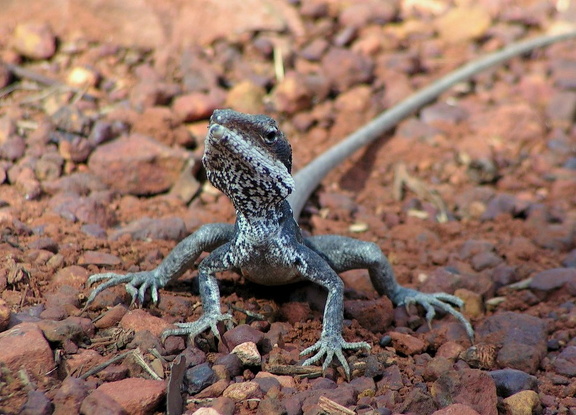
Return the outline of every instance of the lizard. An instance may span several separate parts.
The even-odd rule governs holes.
[[[327,173],[353,152],[373,141],[400,120],[435,98],[445,90],[486,68],[538,47],[576,36],[576,31],[561,35],[544,36],[516,44],[466,65],[406,99],[317,158],[293,177],[291,146],[275,120],[265,115],[249,115],[226,109],[215,110],[210,119],[202,161],[209,181],[230,199],[236,211],[236,222],[232,224],[217,223],[204,225],[179,243],[156,269],[125,274],[105,273],[92,275],[86,283],[104,282],[93,290],[87,300],[85,308],[105,289],[123,283],[133,302],[143,303],[149,289],[153,303],[158,301],[158,290],[190,268],[203,251],[211,252],[198,265],[199,290],[204,312],[197,321],[176,324],[177,328],[164,330],[162,338],[174,335],[187,335],[192,339],[209,328],[219,339],[218,322],[232,319],[230,313],[222,313],[216,273],[234,269],[250,281],[265,285],[281,285],[307,279],[325,288],[328,294],[324,311],[322,332],[318,341],[301,352],[302,356],[313,354],[301,364],[310,366],[324,358],[323,371],[337,358],[349,379],[350,369],[343,350],[371,349],[367,342],[348,342],[342,337],[344,285],[338,273],[351,269],[367,268],[373,286],[379,294],[388,296],[395,305],[419,304],[424,307],[428,324],[435,317],[436,308],[453,315],[464,327],[471,340],[475,337],[472,325],[455,307],[462,307],[463,300],[447,293],[424,293],[398,284],[388,260],[377,244],[337,235],[303,236],[296,221],[308,196]]]

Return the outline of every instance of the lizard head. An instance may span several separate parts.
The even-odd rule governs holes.
[[[268,208],[284,200],[293,191],[294,183],[291,173],[292,155],[290,145],[274,119],[264,115],[249,115],[226,109],[213,111],[205,143],[205,152],[202,160],[207,172],[207,176],[211,183],[229,197],[237,209],[241,211],[251,210],[255,212],[263,208]]]

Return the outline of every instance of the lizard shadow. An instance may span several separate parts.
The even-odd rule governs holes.
[[[388,133],[375,141],[364,149],[359,157],[352,163],[342,175],[339,181],[339,185],[341,189],[357,193],[359,190],[364,188],[373,170],[378,158],[380,148],[388,143],[393,137],[393,133]]]

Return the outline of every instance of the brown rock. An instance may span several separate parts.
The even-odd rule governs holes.
[[[313,92],[307,85],[305,76],[294,72],[290,72],[286,76],[276,87],[273,92],[273,99],[277,110],[284,113],[291,114],[311,108],[313,97],[314,99]]]
[[[506,312],[486,318],[476,329],[476,341],[491,344],[502,344],[497,356],[497,363],[502,367],[507,367],[520,370],[534,374],[540,365],[542,358],[546,355],[547,345],[546,323],[542,320],[533,316],[511,312]]]
[[[47,376],[55,368],[55,363],[53,353],[41,330],[34,323],[21,323],[11,329],[0,334],[0,362],[6,365],[7,368],[14,373],[21,369],[26,369],[32,376]]]
[[[45,23],[22,23],[17,25],[14,34],[14,49],[23,56],[33,59],[47,59],[53,56],[56,50],[56,39],[50,26]]]
[[[50,401],[46,395],[42,392],[38,390],[33,390],[28,392],[27,400],[25,404],[21,409],[19,413],[21,415],[52,415],[52,405]]]
[[[67,339],[74,340],[89,336],[94,334],[94,326],[90,319],[77,317],[69,317],[61,321],[47,320],[38,321],[37,325],[42,331],[44,335],[49,341],[56,342],[62,342]]]
[[[80,413],[84,415],[127,415],[128,413],[123,407],[110,396],[104,392],[96,390],[83,400],[80,409]]]
[[[435,25],[441,39],[447,42],[455,43],[460,42],[468,42],[483,36],[491,25],[491,16],[485,8],[481,7],[458,7],[449,10],[446,14],[438,18]]]
[[[258,366],[261,364],[262,358],[254,342],[245,342],[236,346],[232,349],[231,353],[236,354],[244,366]]]
[[[563,375],[572,377],[576,376],[576,346],[568,346],[557,356],[553,363],[556,372]]]
[[[67,376],[64,380],[57,391],[53,399],[54,409],[53,415],[66,415],[79,413],[81,405],[84,399],[88,394],[88,389],[85,381],[73,376]]]
[[[261,86],[257,85],[249,80],[245,80],[236,84],[229,90],[225,101],[224,106],[228,108],[232,108],[238,111],[247,113],[256,114],[264,112],[264,106],[263,101],[267,91]]]
[[[553,125],[562,128],[566,128],[572,125],[576,117],[576,92],[568,91],[562,91],[553,95],[548,104],[546,112]]]
[[[280,375],[276,375],[266,372],[262,371],[257,373],[255,378],[257,379],[266,378],[268,377],[276,379],[278,381],[282,388],[292,388],[292,389],[296,388],[296,384],[293,377],[284,375],[284,376]]]
[[[486,373],[476,369],[464,369],[458,371],[452,370],[443,374],[431,387],[431,393],[436,403],[441,407],[445,406],[451,403],[458,403],[469,406],[479,413],[485,415],[498,415],[496,388],[494,382],[490,376]]]
[[[369,82],[373,75],[374,63],[366,57],[346,49],[333,48],[322,58],[322,68],[326,76],[333,87],[340,91],[344,91],[357,84]]]
[[[106,198],[96,194],[86,197],[79,197],[78,195],[69,193],[62,193],[52,197],[49,203],[52,210],[64,218],[73,221],[80,221],[86,223],[90,223],[97,224],[106,228],[111,226],[117,221],[114,213],[109,207]]]
[[[113,232],[109,236],[110,240],[117,240],[127,234],[131,235],[132,239],[139,240],[161,239],[166,240],[180,241],[189,234],[183,220],[178,217],[170,217],[154,219],[154,218],[143,217],[138,219],[119,229]]]
[[[120,326],[125,329],[131,329],[136,332],[148,330],[155,336],[159,338],[163,331],[172,326],[161,318],[150,315],[148,312],[142,309],[136,309],[130,311],[124,315],[120,322]]]
[[[107,311],[103,314],[101,318],[94,323],[95,327],[99,329],[103,329],[115,326],[124,316],[128,312],[128,308],[122,304],[118,304]]]
[[[189,94],[180,96],[175,99],[172,106],[173,110],[182,121],[187,122],[196,121],[209,118],[214,110],[222,106],[222,102],[214,97],[216,96],[199,92],[193,92]]]
[[[345,310],[344,310],[346,318],[353,318],[357,320],[361,326],[375,333],[382,333],[389,327],[393,320],[392,304],[388,297],[382,296],[375,300],[349,300],[344,303]]]
[[[85,268],[75,265],[71,265],[73,266],[66,267],[59,270],[53,279],[52,282],[56,287],[66,285],[79,289],[84,288],[86,282],[90,274]]]
[[[168,147],[149,137],[137,134],[133,134],[96,147],[90,158],[88,164],[90,170],[115,189],[123,193],[128,193],[138,195],[154,194],[168,190],[172,186],[179,176],[181,171],[185,165],[188,155],[185,151]]]
[[[139,415],[147,415],[159,410],[158,406],[165,394],[166,387],[165,382],[161,381],[138,378],[129,378],[120,381],[107,383],[102,384],[96,391],[102,392],[108,395],[118,403],[128,414]]]
[[[517,393],[503,400],[504,407],[506,408],[508,414],[513,415],[531,415],[541,411],[540,404],[540,399],[537,392],[530,390],[526,390]]]
[[[283,304],[282,305],[280,311],[282,316],[290,323],[293,324],[299,322],[304,322],[310,318],[311,311],[310,304],[306,303],[298,302],[288,302]]]
[[[110,266],[116,266],[121,264],[121,260],[115,255],[97,251],[85,251],[79,258],[77,263],[81,265],[87,265]]]
[[[250,326],[245,324],[241,324],[234,328],[225,332],[223,336],[223,342],[221,343],[226,343],[226,346],[232,349],[239,345],[243,343],[250,342],[255,344],[259,344],[265,336],[261,331],[257,330]]]
[[[415,337],[410,335],[397,332],[390,332],[389,334],[392,338],[392,343],[394,348],[399,352],[408,356],[421,353],[426,349],[428,345],[423,341]]]
[[[454,294],[458,297],[464,301],[463,311],[465,315],[471,318],[477,318],[483,315],[484,311],[484,305],[483,300],[481,295],[466,289],[457,289]]]
[[[97,351],[89,349],[80,349],[77,353],[69,356],[64,362],[64,368],[67,375],[74,376],[79,376],[95,366],[104,362],[106,359],[97,352]]]
[[[539,291],[548,292],[564,287],[568,285],[576,286],[576,268],[554,268],[539,272],[534,276],[530,282],[530,289]]]
[[[458,404],[452,404],[432,413],[432,415],[482,415],[467,405],[456,403]]]
[[[224,392],[223,391],[223,396],[228,397],[236,401],[240,401],[245,400],[251,398],[258,398],[262,396],[262,392],[258,383],[253,381],[249,381],[247,382],[235,383],[228,386]]]
[[[11,310],[8,304],[2,299],[0,299],[0,332],[2,332],[8,327],[10,320]],[[4,291],[1,288],[0,291]]]
[[[376,23],[380,25],[389,22],[397,16],[399,3],[394,1],[388,2],[383,2],[375,0],[352,3],[343,9],[339,16],[339,22],[345,27],[350,26],[358,28],[362,28],[371,23]]]
[[[429,394],[417,388],[413,388],[403,400],[403,402],[395,408],[397,412],[404,413],[430,414],[436,407],[432,398]]]

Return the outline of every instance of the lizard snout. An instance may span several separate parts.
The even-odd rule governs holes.
[[[225,134],[227,130],[225,127],[219,124],[214,123],[209,126],[209,129],[208,136],[214,139],[218,140],[222,139]]]

